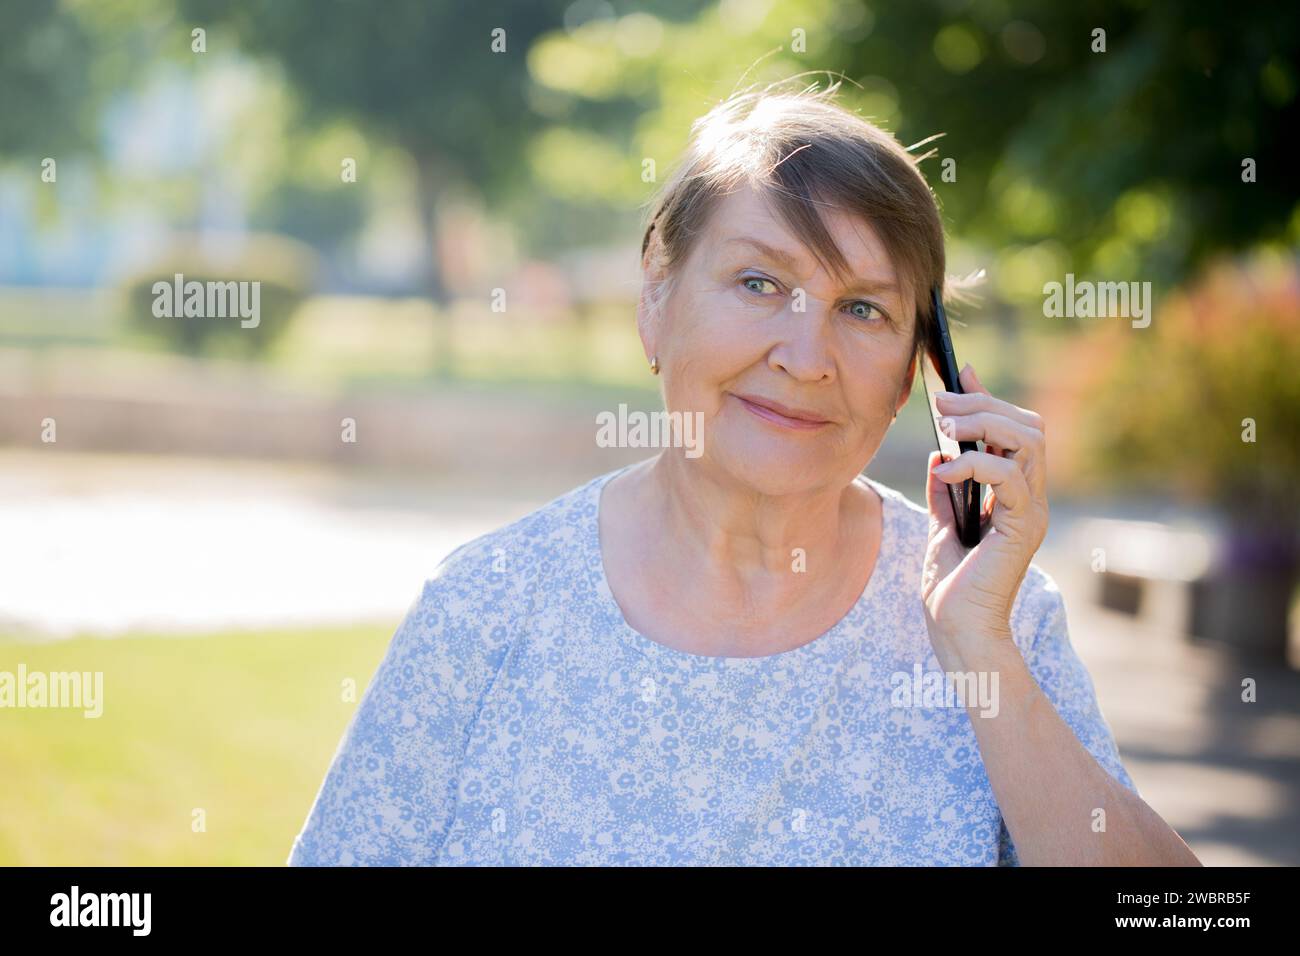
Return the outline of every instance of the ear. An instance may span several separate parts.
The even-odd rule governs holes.
[[[637,328],[648,362],[652,355],[657,354],[657,343],[662,325],[663,309],[667,286],[667,274],[663,265],[658,238],[653,235],[642,261],[642,283],[636,311]]]
[[[918,356],[914,349],[913,354],[903,378],[903,384],[900,390],[900,394],[896,402],[895,415],[899,413],[910,397],[914,382],[917,369]]]

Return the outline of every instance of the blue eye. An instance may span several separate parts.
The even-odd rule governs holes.
[[[883,318],[883,313],[873,304],[864,300],[859,300],[850,304],[849,308],[851,312],[855,317],[863,319],[870,319],[873,315],[878,319]]]
[[[742,277],[741,281],[748,291],[754,292],[756,294],[764,294],[763,288],[754,288],[750,283],[755,283],[761,285],[765,283],[773,287],[774,291],[776,285],[773,281],[765,277],[759,276],[752,275]]]

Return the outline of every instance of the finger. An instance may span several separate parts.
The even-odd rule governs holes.
[[[1044,422],[1040,415],[1030,409],[1026,409],[992,396],[986,392],[957,393],[949,392],[937,392],[936,397],[936,406],[941,413],[966,414],[982,411],[986,411],[1002,415],[1029,427],[1044,431]]]
[[[981,516],[982,522],[991,519],[995,507],[997,502],[996,492],[990,487],[988,491],[984,496],[984,502],[982,507]]]
[[[959,381],[964,393],[978,393],[992,396],[990,390],[981,382],[973,365],[968,362],[959,374]],[[990,453],[1004,458],[1006,449],[985,439],[986,446],[984,450]]]
[[[962,384],[964,392],[971,393],[992,394],[979,378],[974,366],[969,361],[959,375],[959,380]],[[994,442],[984,439],[985,443],[984,451],[1000,457],[1006,457],[1007,449]]]
[[[955,440],[980,440],[1004,450],[1015,452],[1025,451],[1035,452],[1044,445],[1043,433],[998,413],[981,411],[967,414],[946,415],[939,421],[943,434]]]
[[[991,395],[991,393],[983,384],[979,378],[973,366],[967,363],[967,367],[970,376],[974,381],[975,391],[982,393]],[[1007,450],[995,445],[989,450],[994,454],[1005,457]],[[1042,431],[1040,418],[1040,423],[1039,430]]]
[[[1041,432],[1001,415],[990,412],[979,412],[966,415],[948,415],[941,418],[940,426],[944,434],[955,440],[983,440],[986,444],[985,453],[1013,461],[1024,471],[1030,487],[1038,491],[1045,476],[1045,438]]]
[[[932,521],[937,521],[940,528],[954,528],[955,520],[946,483],[938,478],[934,472],[935,464],[943,458],[940,452],[934,451],[929,454],[926,493],[928,506]]]
[[[965,393],[976,393],[991,394],[979,379],[973,366],[968,361],[959,374],[959,381]]]
[[[933,474],[944,482],[950,484],[973,478],[995,489],[998,500],[1005,508],[1013,512],[1027,511],[1033,500],[1026,475],[1015,461],[976,451],[966,451],[951,461],[934,469]]]
[[[963,371],[964,378],[958,377],[964,387],[969,380],[975,388],[962,393],[944,391],[936,392],[936,408],[942,413],[968,414],[980,411],[986,411],[1002,415],[1029,427],[1045,431],[1043,419],[1034,411],[1020,407],[991,395],[986,388],[971,379],[971,374]]]

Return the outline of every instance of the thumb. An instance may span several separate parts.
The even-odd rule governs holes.
[[[933,473],[933,468],[942,462],[941,454],[938,450],[930,452],[927,465],[927,482],[926,487],[927,503],[932,522],[937,521],[940,529],[949,528],[955,532],[955,516],[953,512],[948,485]]]

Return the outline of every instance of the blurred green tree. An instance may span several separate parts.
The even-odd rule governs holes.
[[[97,101],[92,89],[89,65],[92,40],[80,22],[57,0],[32,0],[6,5],[0,25],[0,91],[4,91],[0,114],[0,157],[44,158],[68,149],[84,149],[93,144]]]
[[[180,0],[181,15],[211,28],[222,24],[232,30],[244,50],[274,59],[299,95],[305,122],[321,124],[344,117],[364,133],[400,146],[412,159],[427,247],[422,259],[427,293],[438,303],[446,298],[434,251],[439,198],[447,188],[469,182],[497,203],[532,185],[520,159],[527,141],[548,122],[528,101],[527,49],[539,35],[562,24],[573,0],[535,0],[507,5],[436,3],[413,0],[376,5],[346,0],[279,0],[272,4],[243,0]],[[450,339],[445,321],[440,320],[434,372],[445,375],[451,364]]]
[[[688,22],[664,25],[650,57],[619,52],[617,28],[542,36],[532,53],[537,79],[557,94],[584,101],[588,109],[570,111],[569,153],[624,155],[631,165],[651,156],[662,166],[679,153],[692,120],[738,84],[778,80],[808,70],[832,70],[846,77],[843,100],[911,144],[943,132],[927,171],[954,233],[999,251],[998,289],[1008,300],[1040,298],[1044,279],[1095,270],[1164,285],[1178,282],[1214,253],[1266,241],[1295,241],[1300,225],[1296,191],[1287,173],[1289,134],[1298,123],[1300,8],[1263,4],[1050,3],[1045,0],[934,0],[893,4],[776,0],[769,4],[729,3],[710,7]],[[624,204],[625,180],[603,190],[606,177],[587,177],[570,202]],[[1243,181],[1245,160],[1253,160],[1254,181]]]

